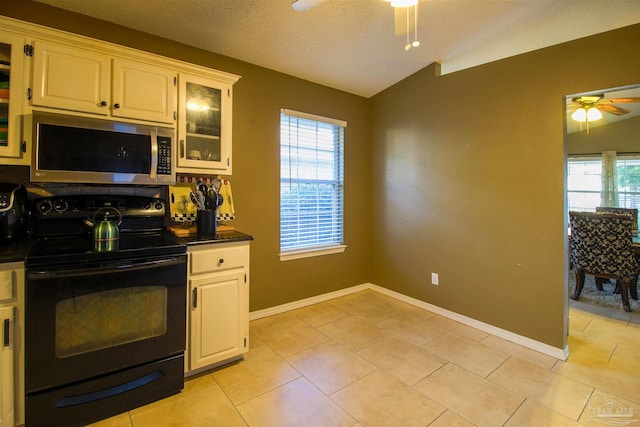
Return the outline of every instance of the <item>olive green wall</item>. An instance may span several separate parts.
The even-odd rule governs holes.
[[[368,100],[363,98],[229,58],[41,4],[23,0],[5,0],[0,11],[3,15],[116,43],[236,74],[243,77],[234,85],[233,126],[233,175],[229,178],[232,184],[237,219],[234,224],[236,229],[254,235],[255,239],[251,246],[251,279],[250,310],[254,311],[368,282],[369,212],[369,157]],[[344,253],[283,262],[279,262],[279,116],[281,107],[346,120],[348,124],[345,133],[345,242],[348,247]]]
[[[564,322],[567,290],[566,249],[564,106],[564,95],[640,83],[640,57],[637,53],[640,25],[630,27],[559,45],[439,77],[435,65],[426,68],[371,98],[372,192],[370,282],[559,348],[565,347]],[[431,271],[439,274],[439,286],[431,286]]]
[[[589,154],[600,153],[604,151],[616,151],[622,153],[636,153],[640,152],[640,116],[628,119],[614,122],[604,126],[591,127],[589,134],[585,130],[567,135],[567,147],[569,155],[576,154]]]
[[[256,235],[252,247],[252,275],[251,310],[261,309],[366,282],[370,282],[562,349],[566,344],[565,329],[567,273],[566,268],[564,95],[639,83],[640,58],[634,42],[640,39],[639,25],[548,48],[439,77],[435,63],[368,100],[228,58],[25,0],[4,0],[2,14],[215,68],[244,76],[234,87],[234,174],[231,178],[238,217],[237,228]],[[347,120],[346,147],[346,253],[283,263],[278,261],[278,113],[284,107]],[[440,274],[440,286],[430,285],[430,272]]]

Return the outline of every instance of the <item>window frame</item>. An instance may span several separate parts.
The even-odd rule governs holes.
[[[280,189],[279,249],[279,259],[283,261],[345,252],[347,246],[344,242],[344,189],[345,185],[344,172],[344,136],[347,123],[345,121],[287,109],[281,109],[280,120]],[[332,209],[331,234],[339,236],[339,242],[324,243],[320,242],[283,248],[283,221],[283,186],[293,184],[302,186],[306,184],[313,186],[325,185],[329,184],[333,188],[331,193],[332,199],[340,203],[338,212]],[[333,147],[330,151],[333,163],[331,170],[333,175],[331,179],[293,176],[290,172],[293,165],[293,158],[283,156],[283,148],[290,149],[293,145],[298,149],[300,140],[296,137],[295,144],[291,144],[290,133],[284,139],[283,130],[291,128],[288,123],[295,119],[314,122],[321,125],[315,129],[315,138],[319,137],[319,130],[323,127],[330,126],[340,128],[338,136],[333,139]],[[321,160],[316,157],[310,170],[318,170],[322,168]],[[316,146],[314,151],[306,147],[306,152],[326,153],[327,151]],[[303,125],[299,126],[296,124],[292,129],[304,131],[310,129]],[[289,167],[288,171],[282,170],[285,165]],[[336,213],[340,216],[336,221],[335,217]],[[315,222],[316,226],[323,222]]]

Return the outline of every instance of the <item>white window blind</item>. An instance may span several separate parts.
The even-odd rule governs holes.
[[[616,189],[617,193],[618,207],[633,208],[640,208],[640,156],[619,156],[616,161]]]
[[[626,208],[640,208],[640,155],[617,154],[612,162],[604,162],[602,157],[579,158],[570,158],[568,162],[568,176],[567,182],[569,210],[584,211],[595,211],[596,206],[614,206]],[[613,176],[612,191],[615,193],[613,199],[616,203],[608,202],[605,193],[604,176]]]
[[[567,182],[569,211],[595,211],[595,207],[601,205],[602,180],[602,160],[599,158],[577,158],[568,160],[568,177]]]
[[[280,196],[280,252],[325,248],[343,243],[344,155],[344,130],[346,123],[341,121],[288,110],[282,110],[280,130],[281,187]]]

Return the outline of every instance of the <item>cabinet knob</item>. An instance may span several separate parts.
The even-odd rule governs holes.
[[[113,107],[116,109],[119,109],[120,108],[120,104],[119,103],[115,103]]]
[[[107,102],[106,101],[102,101],[101,103],[100,101],[100,106],[104,107],[107,106]]]
[[[224,263],[224,259],[220,258],[222,259],[219,259],[218,264],[220,265]]]

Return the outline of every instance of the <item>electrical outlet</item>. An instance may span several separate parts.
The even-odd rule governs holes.
[[[439,285],[439,278],[437,273],[433,273],[432,271],[431,276],[431,281],[433,285]]]

